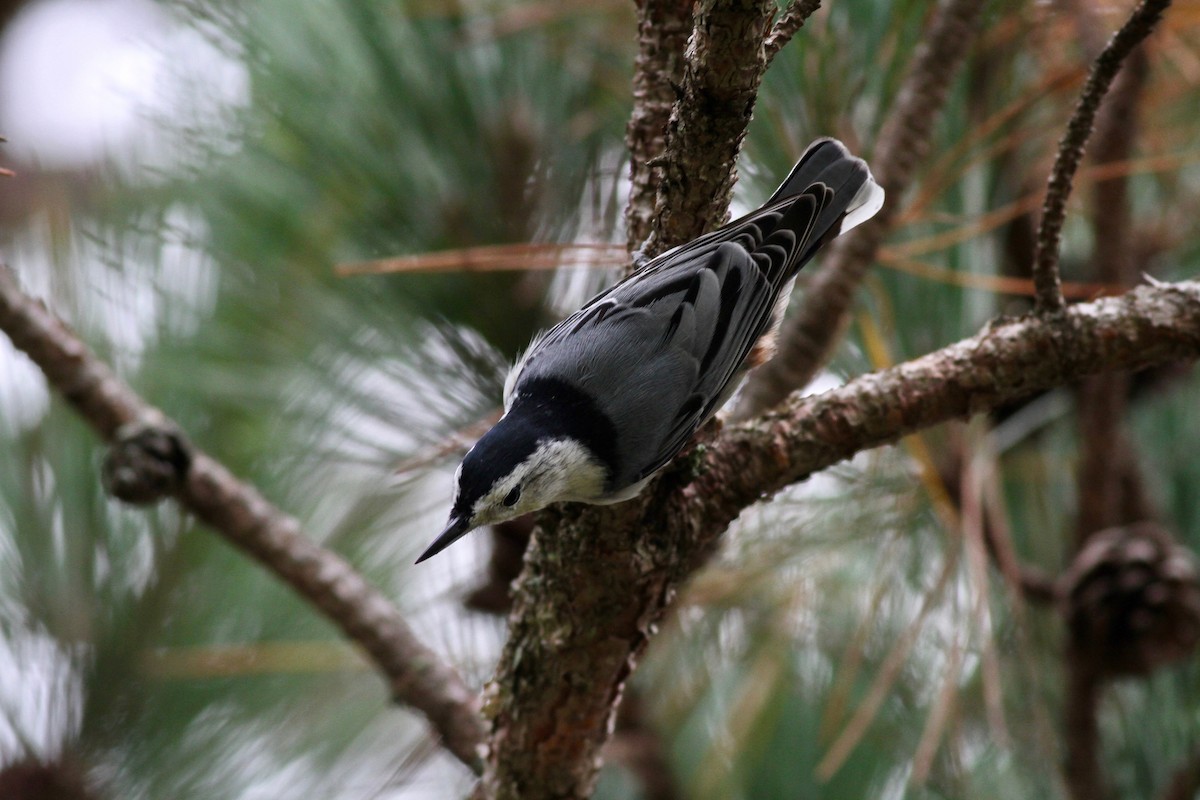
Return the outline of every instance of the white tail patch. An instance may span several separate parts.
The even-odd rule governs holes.
[[[849,205],[840,229],[840,234],[843,234],[874,216],[882,208],[885,198],[885,192],[874,180],[869,174],[867,181],[862,185]]]

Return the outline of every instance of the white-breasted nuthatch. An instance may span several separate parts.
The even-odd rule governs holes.
[[[477,526],[504,521],[561,501],[611,503],[631,498],[684,447],[696,430],[722,407],[747,370],[766,359],[796,273],[826,242],[874,215],[883,204],[883,191],[874,181],[867,165],[834,139],[825,138],[811,144],[781,186],[761,208],[695,240],[658,256],[537,338],[509,372],[504,389],[504,415],[465,456],[456,474],[456,492],[447,526],[417,560],[425,561]]]

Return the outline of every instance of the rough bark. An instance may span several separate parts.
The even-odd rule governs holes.
[[[303,532],[298,521],[272,505],[255,488],[235,478],[226,468],[202,452],[194,449],[173,496],[181,506],[269,569],[364,649],[388,681],[394,699],[423,713],[442,737],[447,748],[468,766],[479,769],[478,749],[484,732],[475,697],[455,671],[419,641],[392,603],[339,556],[318,546]],[[0,264],[0,329],[40,367],[49,382],[108,443],[119,439],[124,429],[154,427],[168,438],[176,436],[177,427],[158,410],[146,403],[125,384],[62,322],[41,303],[23,293],[11,269]]]
[[[683,80],[685,47],[692,30],[692,0],[637,0],[638,30],[638,49],[632,86],[633,108],[626,131],[626,142],[630,156],[630,194],[625,213],[627,245],[629,252],[635,252],[649,237],[654,215],[658,190],[656,161],[663,152],[667,127],[677,96],[676,92]]]
[[[1082,158],[1099,107],[1123,62],[1135,46],[1148,36],[1170,4],[1170,0],[1143,0],[1109,42],[1094,63],[1063,137],[1050,176],[1037,237],[1033,268],[1037,310],[1042,313],[1059,313],[1064,306],[1058,263],[1062,228],[1066,214],[1066,203],[1071,191],[1074,175]]]
[[[481,797],[587,797],[596,775],[598,750],[609,734],[613,712],[627,680],[678,587],[710,554],[724,531],[745,507],[864,449],[893,442],[904,435],[941,422],[964,417],[1104,369],[1137,367],[1200,356],[1200,281],[1179,284],[1139,288],[1121,297],[1075,306],[1051,324],[1034,317],[999,322],[974,337],[894,368],[859,378],[840,388],[815,397],[792,396],[785,405],[756,421],[730,428],[676,460],[650,489],[631,502],[611,507],[564,507],[543,520],[528,552],[525,571],[516,586],[510,634],[486,702],[494,724]]]
[[[768,67],[773,59],[800,29],[808,18],[820,8],[821,0],[793,0],[775,22],[764,44],[764,51]]]
[[[735,160],[743,142],[766,64],[764,45],[776,8],[772,0],[708,0],[697,7],[693,32],[688,43],[680,95],[669,120],[665,149],[660,160],[662,170],[651,233],[641,252],[650,258],[672,247],[691,240],[724,222],[736,179]]]

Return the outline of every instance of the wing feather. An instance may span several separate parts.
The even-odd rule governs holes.
[[[506,384],[506,409],[526,378],[547,377],[568,381],[589,395],[620,432],[608,488],[614,494],[663,467],[733,392],[753,346],[772,328],[781,296],[798,271],[823,243],[837,234],[847,213],[881,196],[863,189],[874,186],[865,164],[832,140],[821,140],[812,146],[767,205],[724,227],[656,257],[636,273],[608,289],[536,341],[514,368]]]

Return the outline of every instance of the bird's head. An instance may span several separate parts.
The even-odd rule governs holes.
[[[436,554],[476,527],[505,521],[538,510],[556,502],[575,500],[594,500],[603,495],[608,471],[587,447],[571,437],[550,431],[536,419],[514,411],[503,418],[467,453],[457,471],[455,496],[449,520],[444,530],[418,558],[418,563]]]

